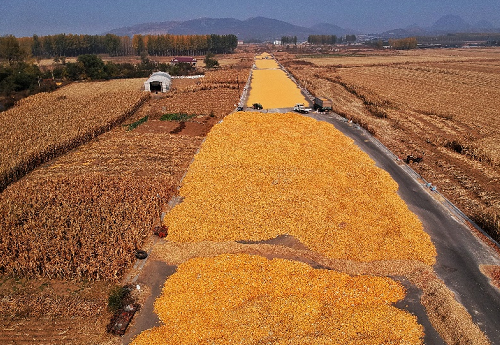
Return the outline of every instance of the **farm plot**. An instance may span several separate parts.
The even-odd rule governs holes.
[[[115,281],[121,277],[128,266],[134,259],[134,251],[140,248],[145,238],[149,235],[154,221],[159,218],[162,205],[167,203],[203,138],[175,136],[168,134],[137,134],[121,130],[107,134],[71,153],[33,172],[27,177],[7,188],[0,196],[0,227],[2,239],[0,243],[0,268],[5,273],[23,276],[40,276],[52,278],[82,279]]]
[[[412,167],[426,179],[437,185],[441,192],[494,237],[500,240],[500,191],[499,186],[500,175],[498,155],[500,139],[496,130],[500,125],[497,113],[500,108],[500,65],[498,61],[500,50],[496,49],[474,50],[448,50],[446,60],[442,52],[422,51],[423,62],[415,62],[413,55],[405,64],[398,55],[397,61],[387,62],[388,57],[384,56],[381,65],[372,64],[373,56],[369,64],[351,68],[321,67],[291,60],[283,63],[313,94],[329,97],[335,102],[333,110],[359,123],[373,133],[392,151],[403,158],[410,154],[419,155],[425,153],[423,162]],[[337,61],[349,63],[349,58],[345,57]]]
[[[405,291],[401,285],[387,278],[363,276],[352,277],[341,273],[325,270],[315,270],[305,264],[280,259],[270,260],[257,256],[241,255],[223,255],[213,258],[193,259],[180,266],[175,274],[166,281],[162,295],[155,303],[155,309],[164,325],[142,333],[134,340],[133,344],[163,344],[167,338],[169,344],[200,344],[211,343],[226,344],[242,342],[246,344],[260,343],[293,344],[380,344],[391,343],[422,344],[423,330],[412,315],[391,305],[404,297]]]
[[[286,108],[291,108],[297,103],[309,104],[307,100],[302,94],[300,90],[297,86],[287,75],[282,69],[277,69],[279,67],[274,59],[256,59],[255,62],[257,68],[252,71],[252,78],[249,95],[247,102],[247,107],[255,103],[260,103],[265,109]]]
[[[0,114],[0,149],[2,156],[0,163],[0,190],[4,189],[8,184],[18,179],[42,163],[84,143],[108,130],[128,117],[148,98],[149,94],[140,91],[141,82],[137,80],[115,80],[117,81],[86,83],[75,83],[51,93],[40,93],[22,100],[13,108]]]
[[[58,344],[77,343],[104,343],[109,340],[105,327],[111,317],[106,307],[108,295],[134,261],[136,249],[142,249],[165,205],[172,195],[201,141],[202,137],[178,136],[162,133],[138,134],[117,129],[29,174],[19,181],[10,185],[0,196],[0,268],[3,273],[0,292],[0,308],[3,312],[0,318],[0,327],[6,330],[0,339],[21,344],[44,343]],[[13,286],[11,275],[23,280],[22,286],[7,290],[3,287]],[[38,281],[39,288],[28,289],[24,286],[36,285]]]
[[[210,71],[206,72],[205,77],[197,79],[174,79],[171,91],[161,98],[153,100],[137,114],[148,115],[150,120],[158,120],[163,115],[167,113],[182,113],[198,115],[211,115],[219,119],[230,113],[235,109],[249,75],[249,69],[237,68],[226,68],[216,71]],[[246,62],[244,66],[249,65]]]
[[[347,138],[330,125],[291,113],[283,114],[238,113],[230,116],[213,128],[185,178],[179,194],[186,199],[166,216],[165,223],[170,229],[168,239],[177,242],[265,240],[285,234],[293,235],[311,249],[329,257],[361,261],[408,259],[433,264],[435,260],[435,249],[417,217],[409,211],[403,201],[396,195],[397,185],[386,172],[381,170]]]

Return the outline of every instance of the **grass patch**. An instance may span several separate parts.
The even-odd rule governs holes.
[[[116,286],[110,291],[108,299],[108,308],[111,312],[115,312],[122,308],[126,303],[125,301],[129,296],[130,291],[127,286]]]
[[[145,116],[137,121],[128,125],[127,127],[127,131],[130,131],[136,128],[143,123],[147,121],[148,121],[148,116]]]
[[[186,113],[168,113],[170,114],[165,114],[160,117],[160,120],[163,121],[186,121],[194,117],[196,115],[190,115]]]

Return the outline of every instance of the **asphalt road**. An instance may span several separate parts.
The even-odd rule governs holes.
[[[487,245],[476,237],[460,218],[441,203],[434,192],[430,191],[414,172],[409,170],[405,165],[399,165],[392,154],[367,132],[355,124],[349,123],[335,115],[309,113],[310,117],[333,124],[336,128],[355,141],[356,145],[364,151],[376,162],[377,166],[387,171],[399,185],[398,193],[412,211],[419,217],[437,249],[437,262],[434,269],[437,274],[454,293],[458,301],[467,309],[473,320],[488,337],[492,344],[500,344],[500,291],[491,285],[488,278],[482,274],[479,265],[500,265],[500,256]]]

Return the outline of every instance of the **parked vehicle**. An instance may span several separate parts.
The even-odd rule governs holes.
[[[304,104],[302,103],[298,103],[294,106],[293,110],[298,112],[301,113],[308,113],[312,110],[309,108],[305,108]]]
[[[325,112],[332,111],[332,108],[333,104],[331,100],[326,98],[320,97],[316,97],[314,100],[314,106],[313,104],[314,110],[316,110],[321,112]]]

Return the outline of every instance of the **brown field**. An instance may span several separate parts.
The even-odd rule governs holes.
[[[19,101],[17,106],[4,112],[0,112],[0,145],[2,156],[0,163],[0,190],[4,189],[8,184],[18,179],[42,163],[60,155],[88,141],[111,128],[133,114],[138,107],[148,99],[149,95],[141,91],[141,80],[131,79],[89,83],[75,83],[51,93],[40,93]]]
[[[70,152],[50,161],[9,186],[0,194],[0,268],[3,274],[0,281],[0,326],[3,330],[0,342],[7,341],[23,344],[41,343],[64,344],[116,343],[121,341],[106,334],[105,328],[110,316],[106,307],[109,290],[119,282],[135,260],[134,251],[144,246],[167,203],[174,194],[179,183],[200,144],[211,126],[234,109],[233,105],[239,101],[238,82],[244,86],[249,72],[248,63],[243,70],[236,62],[237,69],[230,67],[209,73],[200,84],[178,80],[173,80],[173,91],[166,95],[156,95],[140,107],[124,124],[130,124],[146,116],[153,119],[129,132],[126,126],[119,126]],[[180,111],[199,115],[185,122],[159,121],[161,114]],[[93,117],[103,118],[106,113],[105,103],[99,108],[89,107],[87,121]],[[80,83],[69,86],[77,94],[80,87],[84,94],[93,84]],[[114,81],[113,92],[119,93],[123,85],[127,89],[128,81]],[[55,107],[51,102],[39,101],[38,112]],[[214,117],[209,116],[213,108]]]
[[[334,111],[362,125],[374,134],[392,151],[403,159],[409,154],[423,155],[424,159],[421,164],[412,164],[413,168],[489,233],[496,240],[500,240],[500,161],[498,157],[500,150],[500,137],[497,130],[500,126],[498,111],[500,107],[500,49],[447,49],[443,50],[420,50],[403,53],[395,52],[377,54],[364,52],[365,56],[341,56],[315,59],[310,57],[304,59],[282,54],[283,63],[307,89],[317,96],[325,96],[334,100]]]

